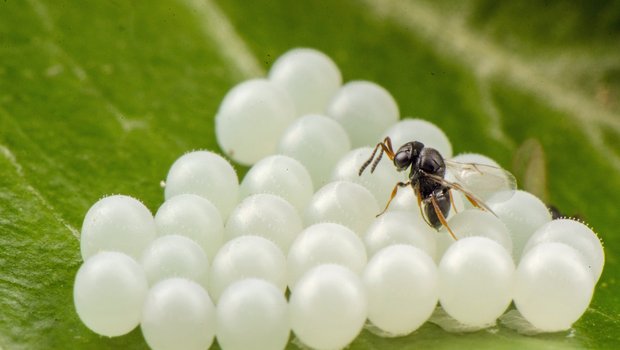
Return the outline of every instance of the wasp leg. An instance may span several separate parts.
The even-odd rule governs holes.
[[[458,213],[458,211],[455,205],[455,202],[454,202],[452,190],[450,190],[449,189],[448,194],[450,201],[452,207],[455,213]]]
[[[435,195],[431,195],[430,199],[433,206],[435,212],[442,225],[446,228],[454,240],[458,240],[457,238],[449,226],[443,214],[440,209],[434,196]]]
[[[376,145],[370,157],[363,164],[360,168],[358,174],[360,177],[363,172],[373,160],[377,151],[377,150],[381,149],[377,158],[373,163],[371,170],[371,174],[378,164],[382,157],[383,153],[386,153],[390,160],[393,160],[395,155],[391,142],[391,140],[388,136],[384,140]]]
[[[414,189],[414,192],[417,197],[417,201],[421,216],[428,226],[433,227],[433,226],[428,219],[424,213],[422,209],[422,200],[421,195],[419,191]]]
[[[394,187],[391,194],[390,198],[387,203],[384,209],[378,214],[375,216],[377,217],[385,213],[387,210],[392,200],[393,200],[397,193],[399,187],[405,187],[410,185],[410,182],[405,183],[403,182],[398,182]]]
[[[467,194],[465,194],[465,196],[470,203],[475,207],[482,210],[486,210],[478,201]]]

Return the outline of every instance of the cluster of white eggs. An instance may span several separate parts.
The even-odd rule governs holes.
[[[456,161],[498,165],[486,156],[472,154],[452,155],[452,147],[446,135],[434,124],[416,118],[399,121],[398,105],[386,90],[371,82],[353,82],[343,85],[339,69],[326,55],[311,49],[294,49],[276,60],[267,79],[245,81],[228,92],[216,116],[217,139],[224,152],[235,161],[252,166],[241,183],[229,161],[210,151],[196,151],[185,154],[172,165],[165,183],[165,201],[154,217],[140,201],[120,194],[103,198],[90,208],[82,226],[81,250],[84,263],[76,275],[74,297],[77,313],[86,326],[100,335],[115,336],[126,334],[139,325],[146,341],[152,349],[207,349],[215,338],[223,349],[284,349],[292,332],[303,345],[316,349],[344,348],[358,335],[366,322],[382,336],[401,336],[413,332],[429,319],[439,304],[450,317],[471,330],[492,326],[513,302],[532,328],[542,332],[566,331],[587,309],[604,264],[603,248],[597,236],[584,224],[570,219],[553,220],[543,202],[525,191],[484,197],[493,213],[473,208],[457,194],[448,224],[459,239],[455,242],[443,227],[438,233],[424,222],[411,188],[402,188],[383,215],[375,217],[383,208],[395,184],[405,179],[386,158],[373,173],[357,174],[377,142],[389,135],[396,147],[408,141],[418,140]]]

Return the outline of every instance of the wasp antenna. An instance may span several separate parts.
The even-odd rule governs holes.
[[[391,140],[389,136],[387,137],[385,137],[385,138],[381,144],[382,150],[386,153],[390,160],[393,160],[395,156],[395,152],[394,152]]]
[[[389,136],[386,136],[383,141],[383,142],[387,147],[390,151],[392,153],[394,153],[393,150],[391,139]]]
[[[361,176],[364,171],[372,161],[378,149],[381,145],[381,143],[380,143],[376,145],[371,155],[363,164],[360,168],[358,174],[358,176]]]
[[[370,157],[361,167],[358,173],[359,177],[367,167],[372,161],[378,149],[381,148],[381,150],[378,157],[373,164],[371,168],[371,173],[372,173],[381,159],[384,152],[386,153],[391,160],[394,159],[394,152],[392,147],[391,140],[388,136],[384,140],[376,145]]]
[[[371,173],[373,173],[378,164],[382,158],[384,152],[383,148],[382,148],[378,156],[373,163],[371,167]]]
[[[371,162],[374,157],[375,152],[373,152],[370,158],[366,161],[364,163],[360,168],[358,174],[358,176],[361,176],[364,171]]]

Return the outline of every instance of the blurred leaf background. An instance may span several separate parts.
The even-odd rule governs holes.
[[[153,212],[164,201],[160,184],[173,160],[191,149],[218,150],[212,121],[222,96],[235,84],[250,77],[263,76],[277,57],[292,47],[314,47],[330,55],[341,68],[345,80],[368,79],[385,86],[398,101],[402,117],[427,118],[442,127],[451,139],[456,152],[477,152],[487,154],[515,173],[522,184],[568,214],[578,213],[598,232],[606,247],[606,266],[590,307],[570,332],[527,337],[501,327],[464,335],[450,334],[429,323],[407,338],[383,339],[364,331],[350,349],[476,348],[509,349],[525,348],[614,348],[620,344],[620,310],[618,212],[620,184],[620,1],[493,1],[489,0],[441,1],[354,0],[289,2],[285,0],[240,0],[100,1],[0,0],[0,349],[68,349],[147,348],[138,329],[120,338],[101,338],[84,327],[75,314],[72,299],[73,278],[81,263],[79,251],[79,227],[88,207],[105,194],[122,193],[141,198]],[[248,169],[237,167],[241,175]]]

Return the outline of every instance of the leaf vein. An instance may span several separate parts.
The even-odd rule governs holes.
[[[99,98],[103,101],[105,107],[117,121],[124,132],[128,133],[136,129],[144,129],[149,125],[143,120],[129,118],[101,92],[88,75],[85,69],[65,50],[54,42],[50,40],[47,44],[48,48],[52,54],[59,56],[64,59],[77,79],[81,82],[86,83],[95,96]],[[47,31],[50,35],[57,31],[53,21],[45,5],[40,0],[28,0],[31,6]]]
[[[245,42],[237,32],[229,19],[219,7],[212,0],[181,0],[196,16],[199,20],[201,29],[204,35],[209,39],[214,41],[223,55],[231,65],[231,71],[238,79],[245,79],[253,77],[263,77],[265,73],[258,60],[254,55]]]
[[[44,207],[49,210],[55,219],[69,230],[72,235],[79,240],[80,235],[79,231],[65,220],[62,216],[46,198],[34,187],[29,183],[24,173],[22,165],[18,161],[15,155],[11,152],[9,148],[4,145],[0,144],[0,152],[9,162],[14,168],[17,175],[23,180],[26,190],[39,200]]]

